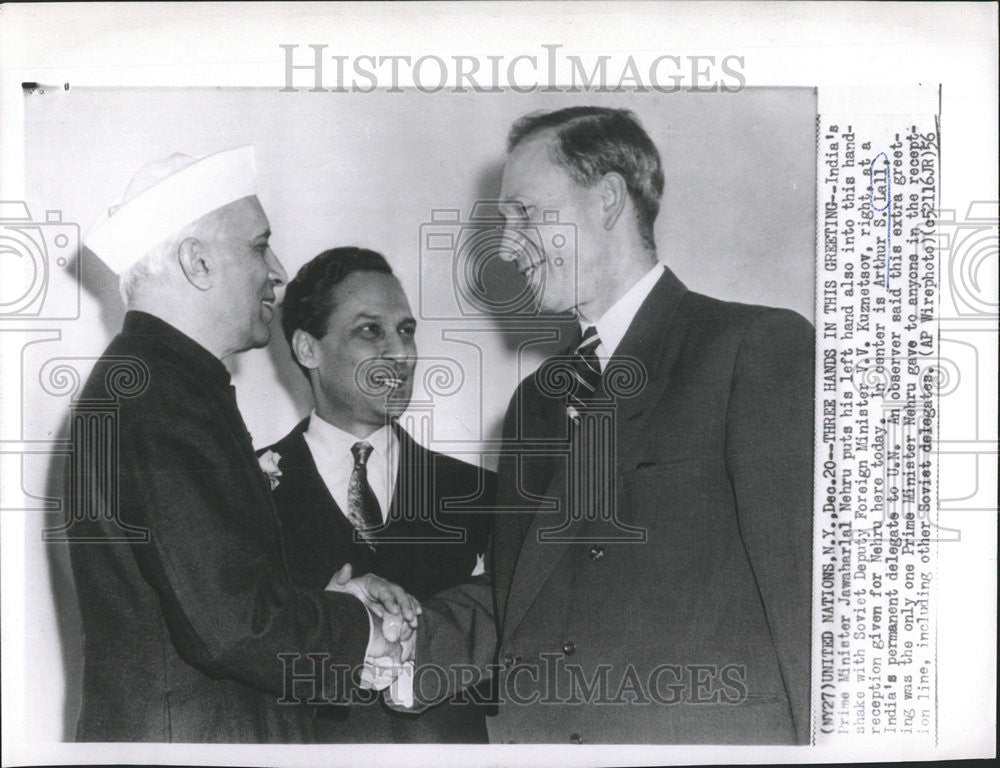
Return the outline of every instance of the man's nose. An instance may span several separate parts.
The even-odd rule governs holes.
[[[499,249],[499,255],[501,259],[508,262],[516,260],[519,251],[518,242],[518,238],[509,224],[504,224],[501,228],[501,239]]]
[[[266,262],[269,268],[269,277],[276,287],[284,284],[288,281],[288,276],[283,266],[272,249],[269,246],[266,253]]]
[[[414,345],[411,340],[404,339],[400,334],[395,333],[391,333],[386,335],[382,349],[382,357],[398,363],[405,363],[416,359],[416,350]]]

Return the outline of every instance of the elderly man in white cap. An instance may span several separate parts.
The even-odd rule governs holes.
[[[312,727],[295,701],[305,698],[337,700],[357,681],[353,674],[366,658],[400,655],[400,645],[387,641],[411,634],[420,607],[398,588],[372,575],[349,581],[349,569],[336,576],[329,592],[305,591],[292,585],[283,560],[280,530],[266,478],[259,465],[221,358],[268,343],[276,288],[287,275],[269,246],[269,223],[254,192],[254,154],[251,146],[199,158],[176,155],[136,175],[121,204],[91,230],[85,244],[120,276],[127,312],[122,330],[97,363],[80,395],[84,401],[115,397],[113,368],[125,359],[143,369],[148,384],[135,396],[119,398],[117,469],[110,484],[100,482],[102,463],[110,459],[97,447],[76,458],[71,491],[96,508],[80,525],[92,543],[73,543],[71,555],[84,628],[83,703],[76,736],[81,740],[167,742],[309,742]],[[121,542],[121,525],[147,532],[146,541]],[[377,601],[402,617],[398,620],[364,604]]]

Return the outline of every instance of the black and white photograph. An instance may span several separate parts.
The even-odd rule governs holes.
[[[746,39],[727,31],[657,44],[655,29],[708,25],[695,6],[740,19],[733,4],[446,4],[200,4],[173,25],[154,21],[157,4],[5,8],[35,45],[53,39],[34,25],[63,13],[126,44],[120,62],[87,44],[50,72],[27,43],[10,57],[0,97],[19,108],[2,122],[4,645],[4,763],[391,764],[614,765],[862,759],[987,756],[995,737],[994,601],[979,601],[995,588],[996,200],[988,181],[942,199],[988,132],[967,124],[967,151],[951,160],[947,86],[908,75],[865,92],[782,68],[758,77],[751,38],[784,12],[817,29],[853,4],[750,4]],[[996,31],[977,38],[976,61],[993,73],[963,87],[970,104],[997,115],[977,84],[996,81]],[[956,37],[997,9],[956,3]],[[506,29],[502,46],[485,43],[484,29]],[[632,45],[620,13],[643,31]],[[927,5],[927,22],[947,15],[939,3]],[[198,51],[216,28],[224,45]],[[871,20],[893,31],[889,9]],[[602,23],[617,36],[601,47]],[[121,10],[132,28],[107,20]],[[840,41],[855,27],[831,26]]]

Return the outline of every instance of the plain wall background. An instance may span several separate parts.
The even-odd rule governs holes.
[[[552,344],[536,345],[518,354],[518,346],[554,323],[545,322],[514,335],[488,316],[431,321],[420,317],[421,301],[437,309],[451,292],[440,263],[421,272],[421,229],[435,209],[460,209],[464,219],[475,200],[498,195],[506,132],[514,119],[530,111],[585,103],[633,108],[662,153],[667,183],[656,230],[660,256],[690,288],[724,299],[788,307],[813,320],[815,233],[815,92],[811,89],[751,89],[729,94],[681,93],[560,94],[375,92],[370,94],[282,93],[275,89],[116,89],[59,90],[25,96],[26,187],[33,220],[43,222],[46,210],[61,210],[63,221],[79,223],[82,234],[121,194],[136,169],[175,152],[201,155],[244,144],[256,145],[259,196],[272,224],[272,245],[290,275],[319,251],[338,245],[361,245],[383,252],[394,266],[420,322],[416,341],[424,362],[418,366],[415,401],[427,398],[420,378],[442,362],[459,375],[434,400],[432,429],[415,436],[430,446],[493,467],[496,459],[478,449],[498,436],[501,417],[517,381],[532,370]],[[28,680],[26,731],[44,742],[70,737],[79,707],[80,625],[64,548],[41,544],[41,529],[59,524],[61,513],[28,515],[26,552]],[[39,327],[59,330],[59,338],[24,347],[22,358],[25,439],[64,437],[68,400],[40,388],[38,375],[46,360],[61,356],[81,357],[83,375],[120,327],[123,312],[113,274],[88,254],[81,255],[81,312],[76,320],[40,322]],[[310,408],[308,391],[275,324],[271,345],[229,361],[244,418],[258,446],[280,439]],[[26,495],[40,500],[55,493],[52,478],[61,458],[25,456],[22,483]],[[76,282],[70,272],[55,268],[50,277],[52,297],[71,294]],[[488,273],[511,288],[517,276],[499,268]]]

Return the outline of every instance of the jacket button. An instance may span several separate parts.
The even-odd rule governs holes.
[[[589,553],[591,560],[598,560],[604,556],[604,548],[601,546],[595,545],[590,548]]]
[[[565,655],[572,655],[576,650],[575,644],[571,641],[567,641],[562,645],[562,650]]]
[[[579,733],[572,733],[570,736],[570,742],[574,744],[582,744],[582,739]]]

